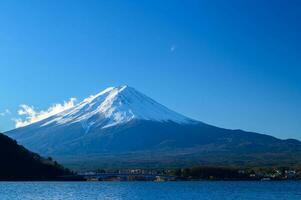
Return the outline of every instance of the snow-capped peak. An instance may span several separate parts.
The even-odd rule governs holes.
[[[56,115],[51,117],[49,120],[45,120],[42,126],[53,124],[61,124],[81,122],[85,127],[97,126],[102,128],[106,128],[125,123],[134,119],[141,120],[147,120],[164,122],[170,121],[178,123],[190,123],[192,120],[171,110],[160,104],[143,94],[133,88],[126,85],[123,85],[118,87],[110,87],[95,95],[88,97],[74,107]]]

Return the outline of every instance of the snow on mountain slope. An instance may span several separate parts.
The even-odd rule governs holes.
[[[141,120],[147,120],[163,122],[171,121],[179,124],[192,123],[195,121],[173,111],[160,104],[131,87],[124,85],[125,86],[114,87],[110,87],[99,93],[84,100],[78,104],[71,108],[53,116],[43,121],[43,122],[40,126],[69,124],[81,122],[87,132],[91,126],[96,126],[104,129],[110,127],[128,122],[134,119]]]
[[[96,169],[108,167],[130,167],[145,166],[149,167],[168,166],[185,166],[195,164],[225,163],[230,164],[257,162],[263,160],[268,164],[274,163],[295,162],[301,163],[301,142],[292,140],[282,140],[266,135],[238,130],[223,129],[190,119],[172,111],[132,88],[127,86],[109,88],[84,100],[78,104],[62,112],[32,124],[9,131],[5,133],[32,151],[45,156],[50,156],[68,166],[83,168],[84,167]]]

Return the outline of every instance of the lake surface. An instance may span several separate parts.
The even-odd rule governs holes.
[[[85,199],[92,200],[116,200],[123,199],[127,200],[150,199],[165,199],[170,200],[182,199],[194,200],[192,199],[213,200],[256,200],[260,199],[267,200],[274,200],[278,199],[289,200],[301,200],[301,182],[211,182],[203,181],[201,182],[0,182],[0,200],[81,200]]]

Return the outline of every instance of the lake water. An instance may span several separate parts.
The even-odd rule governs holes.
[[[202,182],[0,182],[0,200],[81,200],[85,199],[92,200],[116,200],[123,199],[127,200],[150,199],[165,199],[170,200],[182,199],[194,200],[192,199],[213,200],[257,200],[261,199],[266,200],[274,200],[278,199],[289,200],[301,200],[301,182],[210,182],[204,181]]]

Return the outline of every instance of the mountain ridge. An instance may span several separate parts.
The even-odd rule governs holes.
[[[131,87],[127,86],[111,87],[93,96],[87,98],[73,107],[60,113],[43,120],[27,126],[5,133],[32,150],[46,156],[52,156],[68,166],[84,164],[100,163],[97,167],[112,166],[118,163],[122,166],[141,165],[157,166],[162,165],[179,165],[209,163],[234,163],[249,164],[258,161],[268,164],[287,163],[296,164],[301,163],[301,142],[296,140],[281,140],[271,136],[246,131],[225,129],[214,126],[188,118],[169,109]]]
[[[0,170],[0,180],[61,180],[61,177],[65,175],[71,175],[72,173],[55,162],[50,159],[46,159],[41,157],[37,154],[29,151],[22,146],[18,145],[17,142],[4,135],[0,133],[0,157],[1,161]]]

